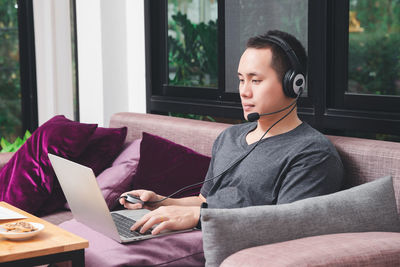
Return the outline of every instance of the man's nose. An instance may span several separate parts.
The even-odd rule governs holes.
[[[251,85],[249,82],[244,82],[240,87],[240,96],[244,97],[248,97],[247,98],[252,96],[252,92]]]

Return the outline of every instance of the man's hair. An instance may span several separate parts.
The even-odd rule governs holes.
[[[296,39],[293,35],[277,30],[271,30],[264,34],[252,37],[247,41],[246,48],[254,48],[258,49],[269,48],[272,52],[272,56],[271,67],[276,71],[282,83],[284,75],[292,67],[291,63],[287,55],[281,47],[264,38],[268,36],[274,36],[278,37],[283,40],[292,48],[298,59],[301,67],[304,74],[306,74],[307,68],[307,57],[305,49],[298,39]]]

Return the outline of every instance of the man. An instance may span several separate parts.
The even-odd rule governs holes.
[[[200,207],[203,202],[207,202],[210,208],[228,208],[287,203],[306,198],[338,191],[341,187],[343,176],[343,167],[338,154],[333,146],[324,136],[302,121],[298,117],[294,98],[298,97],[305,83],[306,55],[305,50],[297,39],[286,33],[278,31],[269,31],[267,34],[250,38],[238,65],[239,90],[245,119],[249,118],[249,114],[254,113],[262,114],[272,113],[261,117],[258,121],[233,126],[222,132],[213,145],[212,158],[204,185],[199,196],[176,199],[169,198],[154,205],[145,205],[145,207],[153,210],[132,226],[132,230],[140,229],[143,233],[156,224],[159,224],[152,230],[152,234],[157,234],[166,229],[177,230],[192,228],[199,224]],[[143,190],[135,190],[127,193],[140,197],[141,201],[160,201],[163,197],[154,192]],[[119,202],[129,209],[141,208],[142,204],[130,204],[122,198]],[[232,167],[233,162],[239,163]]]

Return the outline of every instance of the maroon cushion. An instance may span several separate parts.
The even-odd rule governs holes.
[[[52,167],[47,154],[49,152],[68,159],[76,158],[83,152],[87,145],[89,139],[97,128],[97,124],[84,124],[70,120],[61,115],[54,117],[39,127],[19,150],[14,155],[6,165],[0,170],[0,201],[5,201],[17,207],[33,214],[40,215],[48,213],[63,206],[65,199]]]
[[[205,156],[194,151],[188,148],[160,137],[143,132],[143,136],[140,148],[140,158],[138,168],[132,182],[132,189],[145,189],[154,191],[158,194],[166,196],[185,186],[203,181],[207,172],[210,161],[210,157]],[[200,192],[201,184],[191,188],[191,190],[181,192],[173,197],[180,197],[198,195]]]
[[[112,162],[121,150],[125,140],[127,133],[127,127],[117,128],[106,128],[98,127],[94,133],[90,138],[87,146],[83,153],[75,160],[77,162],[92,169],[96,176],[100,174],[103,170],[110,166]]]
[[[112,164],[112,166],[103,171],[97,178],[98,185],[101,190],[107,204],[110,210],[114,209],[119,203],[117,200],[120,195],[125,192],[131,190],[132,178],[136,172],[139,160],[140,154],[140,145],[141,139],[139,139],[134,141],[122,151],[120,155],[116,158]]]

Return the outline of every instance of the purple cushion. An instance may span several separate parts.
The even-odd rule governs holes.
[[[86,147],[89,139],[97,128],[97,124],[83,124],[69,120],[63,116],[59,115],[54,117],[39,127],[19,150],[14,155],[6,165],[0,170],[0,199],[28,212],[38,215],[43,215],[63,206],[65,199],[57,179],[51,166],[47,153],[50,152],[65,158],[69,159],[78,157]]]
[[[121,150],[125,140],[127,133],[127,127],[117,128],[106,128],[98,127],[94,133],[89,139],[89,143],[84,151],[75,161],[79,163],[92,169],[96,176],[100,174],[103,170],[110,166],[111,163]]]
[[[210,161],[210,157],[205,156],[194,151],[188,148],[170,141],[166,139],[143,132],[143,137],[140,149],[140,158],[137,172],[133,178],[132,187],[135,189],[144,189],[151,190],[159,194],[166,196],[185,186],[203,181],[207,172]],[[197,195],[200,193],[201,185],[198,185],[187,191],[181,192],[173,197],[183,197]]]
[[[202,235],[201,231],[195,231],[184,233],[174,234],[136,242],[125,244],[121,244],[97,232],[73,219],[58,225],[61,227],[88,240],[90,245],[85,251],[85,266],[142,266],[204,266],[205,262],[203,254],[202,239]]]
[[[131,190],[132,177],[136,172],[139,161],[140,155],[140,145],[141,139],[133,141],[128,147],[126,147],[123,151],[115,160],[112,164],[112,166],[103,171],[97,178],[98,184],[109,208],[111,211],[118,204],[116,200],[122,193]]]

